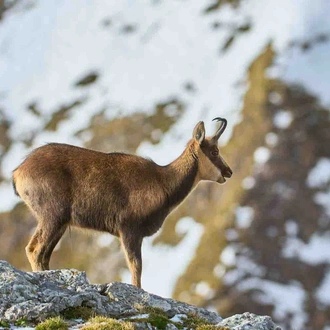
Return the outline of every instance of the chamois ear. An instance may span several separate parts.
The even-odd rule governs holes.
[[[193,133],[193,138],[200,144],[204,141],[205,137],[205,128],[204,123],[205,122],[201,121],[195,126]]]

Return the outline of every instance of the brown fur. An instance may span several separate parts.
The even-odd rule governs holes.
[[[150,160],[137,156],[120,153],[104,153],[69,145],[52,143],[34,150],[13,173],[13,184],[15,191],[25,202],[38,220],[38,227],[25,250],[33,271],[49,269],[49,261],[53,250],[69,225],[107,232],[120,237],[132,275],[133,284],[140,287],[142,270],[141,247],[143,238],[154,234],[162,225],[166,217],[192,190],[200,180],[208,180],[224,182],[224,176],[230,177],[232,173],[230,169],[220,156],[212,156],[211,151],[217,149],[217,140],[205,138],[204,124],[200,121],[194,131],[194,137],[188,144],[181,156],[167,166],[160,166]]]

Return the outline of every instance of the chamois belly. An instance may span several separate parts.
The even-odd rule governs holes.
[[[77,227],[99,231],[103,232],[107,232],[113,235],[118,236],[118,220],[119,216],[110,211],[105,205],[89,205],[89,203],[86,203],[86,200],[81,200],[72,206],[71,213],[71,224]]]

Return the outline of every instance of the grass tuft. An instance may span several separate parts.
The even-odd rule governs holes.
[[[202,318],[196,313],[188,313],[187,318],[183,320],[183,323],[185,327],[196,329],[198,327],[206,326],[210,325],[209,323]]]
[[[134,330],[134,325],[130,322],[123,321],[119,321],[114,319],[102,316],[97,316],[90,319],[88,320],[91,324],[83,326],[81,329],[84,330]]]
[[[136,318],[131,321],[136,322],[145,322],[149,323],[156,328],[161,330],[166,329],[167,324],[170,323],[174,323],[170,321],[166,312],[159,308],[147,306],[136,306],[140,313],[145,314],[149,314],[148,318],[139,319],[141,318]]]
[[[159,308],[156,307],[144,306],[142,307],[137,308],[141,314],[153,314],[160,315],[166,317],[168,317],[167,313],[163,310]]]
[[[138,322],[144,322],[149,323],[153,326],[160,330],[165,330],[167,326],[168,323],[173,323],[167,318],[169,317],[160,314],[150,313],[148,318],[144,318],[142,319],[137,318],[131,321]]]
[[[68,325],[60,316],[56,317],[50,318],[41,323],[36,326],[35,330],[66,330],[68,329]]]
[[[23,319],[20,319],[14,322],[14,325],[17,326],[21,327],[25,327],[29,325],[29,323],[25,318],[21,318]]]
[[[6,321],[4,320],[0,320],[0,326],[4,328],[10,328],[10,324]]]
[[[184,328],[200,330],[230,330],[229,328],[225,327],[218,327],[209,323],[204,319],[200,317],[197,313],[188,313],[187,318],[183,320],[183,324],[182,324]]]

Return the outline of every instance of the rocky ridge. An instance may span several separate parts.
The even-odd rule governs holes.
[[[9,328],[15,325],[28,325],[33,326],[51,317],[60,316],[66,320],[69,329],[78,329],[87,327],[89,323],[86,315],[91,316],[100,315],[118,320],[122,320],[122,324],[129,322],[133,329],[213,329],[258,330],[280,330],[269,317],[246,313],[223,319],[216,313],[171,299],[166,299],[149,293],[131,285],[117,282],[106,284],[89,284],[85,272],[78,271],[73,269],[53,270],[41,272],[23,272],[15,268],[5,261],[0,261],[0,328]],[[155,319],[157,315],[162,321],[158,327]],[[98,329],[102,329],[101,325]]]

